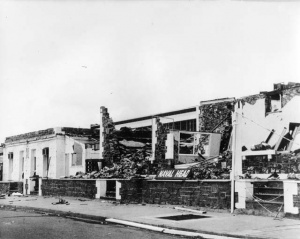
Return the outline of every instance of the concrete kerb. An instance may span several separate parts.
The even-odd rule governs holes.
[[[139,223],[133,221],[125,220],[121,220],[112,218],[108,218],[105,220],[111,223],[126,225],[130,223],[131,225],[129,226],[134,226],[136,223],[137,227],[147,229],[146,226],[152,227],[156,227],[158,232],[160,229],[162,233],[166,233],[187,236],[187,232],[191,234],[188,236],[195,237],[194,233],[201,234],[202,237],[209,238],[216,238],[214,239],[221,238],[235,238],[256,239],[266,239],[266,237],[262,237],[246,235],[233,235],[229,233],[217,233],[209,231],[188,229],[179,227],[175,227],[163,225],[165,227],[160,227],[160,226],[156,224],[146,223],[139,222]],[[180,233],[182,234],[177,234]]]
[[[97,216],[85,214],[69,212],[58,210],[49,209],[32,207],[25,206],[21,206],[9,205],[0,204],[0,209],[2,210],[9,209],[7,210],[21,211],[37,213],[44,214],[49,214],[46,216],[57,216],[64,217],[76,220],[83,220],[87,222],[90,220],[90,222],[98,222],[102,225],[105,221],[106,217],[101,216]]]
[[[105,220],[112,223],[119,224],[129,226],[146,229],[146,230],[150,230],[160,232],[162,233],[175,235],[193,237],[199,237],[209,239],[231,239],[242,238],[240,237],[235,237],[215,235],[211,234],[188,231],[182,230],[171,229],[155,226],[151,226],[153,225],[139,223],[122,220],[115,219],[111,218]]]
[[[168,234],[185,236],[194,237],[202,237],[214,239],[229,238],[227,239],[234,238],[262,239],[265,239],[265,237],[234,235],[227,233],[217,233],[208,231],[200,230],[196,230],[177,227],[166,226],[162,227],[158,225],[135,222],[126,220],[122,220],[100,216],[89,215],[87,214],[76,213],[50,209],[41,208],[25,206],[8,205],[4,204],[0,204],[0,210],[8,210],[29,212],[43,214],[47,214],[44,216],[53,216],[64,217],[70,219],[84,222],[89,223],[94,223],[103,224],[112,223],[122,225],[130,226],[144,229],[149,230],[156,231]]]

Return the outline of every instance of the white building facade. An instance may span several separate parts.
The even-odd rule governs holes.
[[[34,175],[45,178],[51,178],[56,179],[67,176],[74,175],[78,172],[85,172],[85,166],[86,159],[99,159],[99,140],[91,138],[91,129],[62,128],[58,127],[19,135],[6,138],[5,145],[3,149],[3,181],[22,181],[25,179],[29,179]]]

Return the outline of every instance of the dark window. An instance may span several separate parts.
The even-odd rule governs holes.
[[[175,128],[176,130],[180,130],[180,122],[175,122]]]
[[[192,131],[196,131],[196,120],[194,119],[191,120],[179,121],[173,123],[172,121],[172,123],[168,123],[164,124],[167,128],[172,129],[179,130]]]
[[[10,152],[8,154],[8,159],[13,159],[13,154],[14,153]]]
[[[281,100],[282,98],[280,93],[275,93],[277,94],[271,94],[266,96],[265,102],[266,108],[266,113],[272,113],[276,112],[281,111],[282,104]]]

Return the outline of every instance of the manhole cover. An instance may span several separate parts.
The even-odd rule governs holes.
[[[190,214],[186,214],[184,215],[178,215],[172,216],[162,217],[158,217],[158,218],[170,220],[180,221],[181,220],[188,220],[195,219],[210,218],[207,216],[196,215]]]

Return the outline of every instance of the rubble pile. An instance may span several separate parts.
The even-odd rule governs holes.
[[[203,159],[196,165],[191,168],[192,172],[192,179],[229,179],[230,177],[231,165],[232,155],[231,151],[224,151],[219,157],[210,159],[211,160]]]
[[[267,156],[248,156],[246,159],[242,161],[243,173],[249,172],[254,174],[268,174],[276,172],[278,173],[289,174],[299,174],[300,172],[300,154],[299,150],[295,150],[294,152],[284,153],[279,153],[271,158],[272,159],[268,159]]]
[[[141,151],[139,151],[134,154],[132,154],[130,160],[129,158],[125,158],[121,159],[119,163],[113,163],[113,165],[104,167],[99,171],[95,171],[88,173],[85,174],[81,172],[77,172],[75,176],[71,176],[71,178],[77,179],[81,178],[85,179],[108,178],[124,178],[129,179],[133,177],[137,177],[140,175],[145,175],[149,173],[149,167],[150,163],[149,160],[142,158],[141,156],[145,154],[145,150]]]
[[[104,160],[101,171],[95,171],[87,173],[77,172],[75,176],[71,176],[71,178],[81,178],[85,179],[102,178],[130,178],[142,174],[148,174],[150,162],[149,160],[152,151],[151,142],[151,130],[137,130],[139,129],[134,130],[126,127],[116,130],[113,120],[109,116],[107,108],[101,107],[102,112],[103,142],[103,154],[102,156]]]
[[[87,178],[85,179],[94,178],[130,178],[139,175],[144,174],[148,174],[149,172],[150,163],[149,159],[151,155],[151,144],[147,142],[148,143],[138,142],[139,141],[126,140],[122,138],[115,137],[112,147],[117,149],[118,154],[114,154],[115,157],[112,163],[109,160],[108,163],[104,162],[104,167],[100,171],[96,171],[86,174],[79,173],[73,178]],[[144,141],[148,141],[145,138]]]

